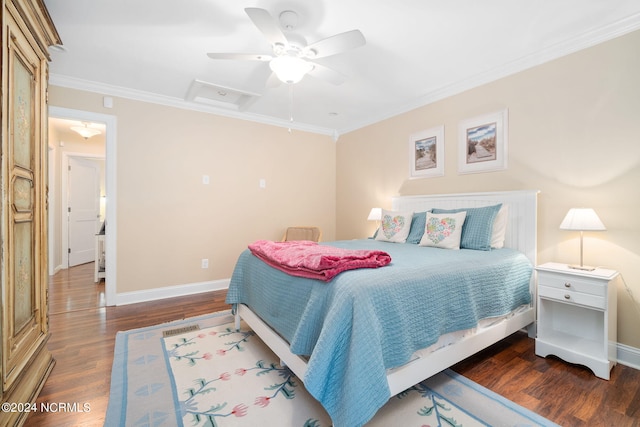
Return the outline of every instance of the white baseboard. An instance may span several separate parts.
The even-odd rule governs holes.
[[[225,289],[228,288],[230,279],[223,279],[221,280],[186,284],[146,290],[121,293],[116,294],[116,301],[115,305],[125,305],[135,303],[145,302],[162,299],[191,295]]]
[[[623,365],[628,366],[635,369],[640,370],[640,349],[632,347],[623,344],[617,343],[617,362]]]
[[[60,265],[53,267],[54,266],[50,266],[49,276],[53,276],[60,271],[63,270],[63,266],[61,265]]]

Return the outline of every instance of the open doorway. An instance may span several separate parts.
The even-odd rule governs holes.
[[[115,233],[115,191],[115,116],[50,106],[49,112],[49,274],[53,275],[58,271],[72,266],[89,262],[96,262],[96,236],[105,225],[102,264],[104,273],[99,277],[104,279],[106,305],[115,305],[115,258],[116,254]],[[78,134],[72,127],[89,128],[99,130],[90,136]]]

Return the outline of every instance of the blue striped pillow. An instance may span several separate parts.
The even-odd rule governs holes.
[[[465,221],[463,225],[460,247],[465,249],[486,250],[491,250],[491,244],[493,227],[494,221],[502,205],[501,204],[491,206],[475,208],[442,209],[434,208],[432,213],[455,213],[464,211],[467,213]]]
[[[425,231],[426,219],[426,214],[430,211],[418,212],[413,214],[413,216],[410,231],[406,241],[406,243],[419,244],[423,236]]]

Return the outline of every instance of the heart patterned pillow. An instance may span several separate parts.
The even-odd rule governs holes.
[[[385,215],[382,217],[383,227],[383,232],[386,238],[390,239],[397,234],[402,231],[405,225],[405,218],[400,215],[391,216],[393,215]]]
[[[410,230],[411,223],[413,212],[402,212],[388,211],[383,209],[382,212],[380,229],[375,238],[376,240],[400,243],[404,243],[406,240]]]
[[[420,246],[427,246],[448,249],[460,249],[460,243],[462,232],[462,227],[466,216],[466,212],[439,214],[435,214],[428,212],[426,217],[425,232],[420,242]]]
[[[427,222],[425,227],[428,233],[428,238],[436,245],[440,243],[452,234],[454,233],[457,227],[457,221],[453,218],[449,217],[441,219],[442,220],[432,217],[427,221]]]

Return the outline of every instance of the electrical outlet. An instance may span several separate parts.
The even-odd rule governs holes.
[[[209,260],[207,259],[202,259],[201,263],[201,267],[202,269],[206,269],[209,268]]]

